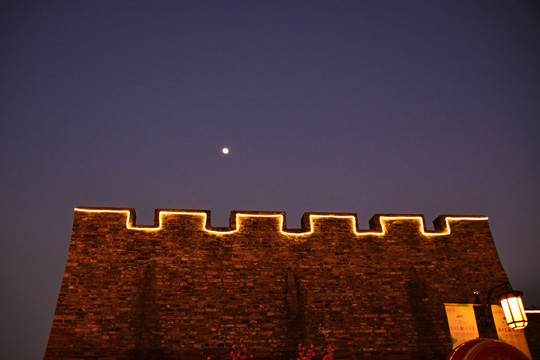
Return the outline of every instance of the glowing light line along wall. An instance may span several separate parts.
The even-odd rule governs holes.
[[[489,217],[481,216],[455,217],[451,216],[445,216],[446,226],[444,232],[427,232],[425,229],[423,216],[379,216],[382,228],[382,232],[357,231],[356,216],[352,215],[322,214],[309,214],[310,231],[306,232],[288,232],[284,230],[284,215],[280,214],[242,213],[236,212],[235,229],[227,231],[218,231],[210,229],[206,226],[208,214],[207,212],[190,211],[170,211],[164,210],[158,211],[159,225],[154,227],[135,226],[131,218],[132,210],[107,209],[85,208],[75,208],[75,211],[94,213],[122,213],[127,215],[126,220],[126,227],[131,230],[146,231],[157,231],[162,230],[163,218],[170,215],[177,215],[200,216],[205,224],[202,230],[215,234],[231,234],[239,231],[242,218],[258,217],[279,219],[280,227],[280,232],[285,235],[294,236],[303,236],[312,234],[314,230],[313,222],[318,220],[325,219],[346,219],[351,221],[351,226],[356,235],[385,235],[386,231],[385,222],[393,220],[414,220],[419,222],[419,228],[424,236],[435,236],[448,235],[450,232],[450,221],[477,220],[487,221]]]

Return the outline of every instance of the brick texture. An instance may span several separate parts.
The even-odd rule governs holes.
[[[443,302],[473,303],[476,288],[485,294],[493,287],[508,280],[500,262],[486,219],[465,218],[446,222],[445,215],[435,219],[435,232],[426,234],[421,216],[375,215],[370,221],[370,229],[361,231],[356,228],[354,215],[348,214],[311,218],[307,213],[303,219],[303,229],[282,231],[281,213],[252,213],[240,216],[233,212],[231,228],[210,229],[203,212],[168,213],[156,211],[156,230],[134,228],[135,210],[103,209],[99,212],[76,210],[67,263],[46,352],[45,359],[207,359],[229,359],[230,346],[243,337],[256,359],[296,359],[295,350],[299,344],[314,344],[320,353],[330,344],[336,348],[336,359],[444,359],[452,350]]]

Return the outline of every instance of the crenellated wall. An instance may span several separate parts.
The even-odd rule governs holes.
[[[154,359],[226,359],[231,344],[243,337],[257,359],[295,359],[294,350],[299,343],[312,344],[321,349],[330,344],[335,348],[337,359],[443,359],[452,350],[443,302],[473,303],[473,291],[477,289],[485,293],[496,285],[508,281],[497,254],[486,217],[440,216],[435,221],[435,231],[427,231],[421,215],[375,215],[370,221],[370,230],[358,230],[355,214],[306,214],[302,220],[302,229],[287,229],[284,213],[232,212],[230,228],[211,228],[207,211],[157,210],[153,227],[137,227],[134,209],[76,208],[69,254],[45,358]]]

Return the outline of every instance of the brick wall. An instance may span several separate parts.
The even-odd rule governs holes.
[[[329,343],[335,348],[337,359],[443,359],[452,350],[443,302],[470,303],[474,301],[473,292],[477,288],[486,295],[491,287],[508,281],[494,246],[487,219],[444,217],[436,218],[434,232],[425,232],[422,216],[373,216],[369,230],[357,230],[355,215],[334,213],[330,216],[304,215],[302,229],[290,230],[284,228],[283,213],[232,214],[231,229],[210,229],[206,220],[209,216],[205,212],[157,211],[155,229],[135,227],[135,210],[101,209],[78,209],[75,214],[69,253],[45,358],[156,359],[226,359],[231,345],[243,337],[257,359],[296,359],[294,351],[299,343],[312,344],[322,351]]]
[[[533,314],[527,314],[529,322],[527,328],[525,328],[525,332],[530,350],[532,355],[533,359],[540,359],[540,314],[537,313]]]

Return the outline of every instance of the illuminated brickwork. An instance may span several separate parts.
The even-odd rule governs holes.
[[[308,214],[303,217],[303,229],[287,230],[282,213],[233,213],[231,228],[210,229],[206,212],[169,210],[156,213],[156,224],[151,227],[136,227],[134,210],[116,209],[76,209],[68,258],[45,358],[154,359],[225,359],[231,345],[243,336],[257,359],[292,359],[298,343],[315,344],[320,350],[330,344],[336,348],[336,359],[443,359],[452,350],[443,302],[472,303],[475,288],[485,293],[492,287],[508,280],[501,264],[485,217],[440,217],[435,220],[435,232],[425,231],[422,216],[375,215],[370,221],[370,230],[358,230],[355,216],[350,214]]]

